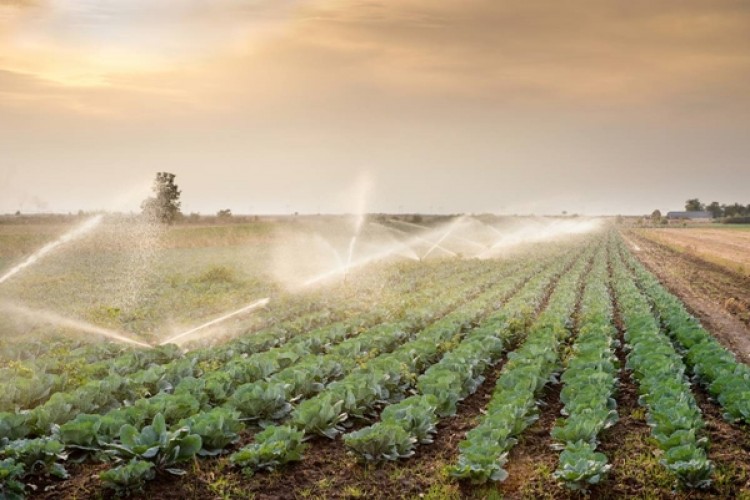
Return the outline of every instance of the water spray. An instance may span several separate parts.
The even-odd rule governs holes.
[[[463,218],[459,218],[451,224],[441,238],[424,254],[420,260],[424,260],[450,235],[458,224]]]
[[[47,323],[62,327],[102,336],[114,341],[138,346],[148,348],[154,347],[149,344],[129,338],[123,334],[113,330],[97,326],[87,322],[62,316],[54,312],[30,308],[7,302],[1,302],[0,308],[6,312],[27,318],[35,322],[40,322]]]
[[[11,269],[0,278],[0,283],[4,282],[24,269],[30,266],[60,246],[75,239],[80,237],[89,232],[99,225],[102,221],[104,217],[101,213],[87,220],[61,236],[57,239],[38,250],[21,263]]]
[[[489,229],[494,233],[499,236],[503,236],[503,233],[498,229],[492,225],[484,222],[480,220],[475,217],[472,217],[472,220],[477,223],[481,225],[481,226]]]
[[[440,250],[454,257],[460,256],[457,252],[450,250],[441,244],[449,237],[458,239],[486,251],[487,246],[473,240],[457,235],[452,234],[455,229],[465,218],[465,215],[455,220],[451,223],[447,232],[443,234],[437,241],[431,241],[423,237],[412,236],[432,246],[419,260],[422,260],[436,250]],[[433,233],[440,229],[431,228],[427,226],[395,219],[390,219],[390,222],[418,228]],[[401,232],[405,234],[409,233],[391,227],[392,230]]]
[[[357,191],[357,201],[358,205],[356,215],[355,225],[353,234],[349,244],[348,251],[347,262],[344,271],[344,283],[346,281],[351,264],[353,259],[356,243],[366,219],[366,210],[368,194],[371,187],[371,182],[369,177],[366,173],[362,173],[358,181]]]
[[[501,248],[507,248],[526,243],[540,242],[558,237],[586,233],[595,230],[601,226],[602,219],[585,219],[587,220],[567,221],[559,221],[545,222],[541,224],[537,223],[537,227],[527,226],[521,227],[503,234],[490,248],[477,257],[484,258],[491,256],[489,255]]]
[[[452,238],[473,246],[482,250],[486,250],[489,246],[487,245],[466,237],[459,234],[451,234],[450,237]],[[457,227],[468,218],[465,216],[460,216],[455,223]],[[470,221],[480,222],[472,217]]]
[[[405,231],[374,222],[372,224],[386,229],[390,231],[398,233],[398,234],[408,236],[412,242],[408,243],[403,243],[403,246],[411,251],[414,256],[408,256],[416,260],[421,260],[416,254],[411,246],[417,243],[423,243],[432,246],[435,242],[418,235],[412,235]],[[458,254],[438,244],[438,249],[454,257],[458,256]],[[392,220],[392,222],[401,222],[396,220]]]
[[[458,234],[451,234],[451,237],[478,248],[485,250],[489,247],[487,245]],[[410,222],[391,219],[392,222],[414,227],[430,231],[434,231],[436,230],[427,226]],[[498,230],[472,217],[471,220],[484,226],[491,227],[494,231],[499,233]],[[466,216],[461,216],[452,223],[458,225],[468,218]],[[449,252],[456,256],[456,252]]]
[[[179,340],[200,331],[225,321],[233,317],[250,312],[266,305],[271,301],[270,297],[268,297],[254,302],[244,307],[203,324],[199,326],[171,337],[159,343],[159,345],[164,345],[174,343]]]
[[[336,248],[326,239],[318,233],[315,234],[315,239],[325,245],[327,249],[331,251],[331,253],[335,258],[339,266],[345,266],[344,262],[340,254]]]
[[[357,218],[355,225],[354,233],[350,241],[348,251],[348,255],[346,265],[344,269],[344,283],[347,280],[348,272],[352,262],[355,247],[357,239],[361,231],[364,222],[365,216],[363,213],[360,213]]]
[[[370,255],[359,260],[351,262],[348,266],[344,266],[328,271],[324,272],[305,281],[299,288],[306,288],[340,275],[344,274],[344,277],[352,269],[366,265],[376,261],[384,259],[393,255],[400,251],[403,246],[404,245],[398,244],[390,248],[378,253]],[[408,257],[413,260],[419,260],[419,258],[415,256]]]

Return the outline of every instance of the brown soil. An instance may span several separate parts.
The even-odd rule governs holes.
[[[667,288],[684,302],[690,312],[726,347],[731,350],[744,362],[750,362],[750,283],[750,279],[736,274],[720,266],[705,261],[696,256],[678,252],[642,236],[633,230],[623,235],[629,243],[634,254],[648,269],[654,273]]]
[[[499,485],[499,489],[504,498],[563,498],[568,496],[567,490],[552,475],[557,467],[559,459],[559,452],[550,448],[553,443],[550,434],[563,406],[559,397],[562,386],[558,383],[548,386],[541,400],[540,418],[520,436],[519,442],[509,454],[506,469],[509,475],[508,479]]]
[[[750,275],[750,232],[727,229],[693,228],[680,228],[678,229],[651,229],[641,233],[648,237],[691,254],[703,257],[707,260],[712,260],[742,275]]]
[[[721,409],[715,402],[711,400],[706,392],[700,388],[695,388],[694,393],[699,406],[702,410],[706,426],[703,434],[709,438],[710,444],[708,456],[715,464],[714,481],[707,493],[726,498],[735,498],[739,496],[746,495],[750,492],[750,436],[748,426],[732,424],[723,419]]]

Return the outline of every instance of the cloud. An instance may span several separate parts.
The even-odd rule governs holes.
[[[615,1],[533,2],[501,2],[486,0],[432,2],[409,0],[395,3],[359,2],[332,3],[328,8],[311,9],[294,39],[287,41],[296,51],[315,46],[321,60],[329,50],[331,60],[361,53],[360,69],[376,82],[416,93],[439,93],[483,97],[488,100],[530,102],[569,101],[578,104],[630,105],[704,93],[732,91],[732,98],[748,99],[735,82],[746,82],[750,76],[750,10],[735,2],[629,2],[627,6]]]
[[[29,9],[12,8],[17,17],[0,25],[0,69],[31,75],[64,88],[108,88],[124,99],[109,99],[111,105],[142,100],[147,109],[151,101],[171,102],[177,112],[185,105],[208,108],[225,108],[224,94],[233,96],[238,105],[262,104],[261,100],[330,99],[335,107],[338,96],[358,98],[370,94],[421,100],[455,98],[469,102],[536,108],[558,107],[632,110],[652,106],[676,113],[748,112],[750,96],[744,91],[750,78],[750,7],[733,0],[709,2],[668,0],[663,2],[599,0],[551,1],[442,0],[402,0],[394,3],[369,0],[322,0],[309,2],[220,0],[216,2],[150,0],[114,1],[50,0]],[[26,94],[35,96],[40,90],[32,86]]]

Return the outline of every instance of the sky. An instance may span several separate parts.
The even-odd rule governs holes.
[[[182,191],[183,212],[212,213],[227,207],[235,213],[304,213],[373,212],[641,214],[682,208],[686,198],[750,204],[750,2],[743,0],[539,0],[113,0],[0,0],[0,212],[136,210],[156,171],[173,172]]]

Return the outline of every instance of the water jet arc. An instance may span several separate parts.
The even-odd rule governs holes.
[[[421,260],[413,249],[412,247],[418,243],[426,244],[432,246],[435,242],[418,235],[413,235],[405,231],[376,222],[372,222],[371,224],[383,228],[387,230],[409,238],[407,242],[402,243],[404,247],[410,250],[414,255],[413,260]],[[458,255],[457,253],[450,250],[439,244],[436,248],[454,257]],[[391,220],[394,222],[401,222],[396,220]]]
[[[462,217],[457,219],[452,223],[450,225],[446,231],[438,241],[421,257],[421,261],[422,260],[426,259],[434,250],[440,246],[447,237],[451,235],[451,234],[459,223],[464,219]]]
[[[99,335],[118,342],[148,348],[154,348],[151,344],[135,340],[115,331],[95,325],[83,321],[65,317],[53,312],[29,308],[15,304],[3,302],[0,307],[4,311],[31,319],[33,321],[47,323],[83,332]]]
[[[89,219],[61,236],[54,241],[44,246],[35,252],[25,260],[11,269],[0,278],[0,283],[4,282],[27,267],[35,263],[41,258],[63,244],[73,240],[89,232],[101,223],[104,216],[100,214]]]
[[[238,315],[249,312],[266,305],[270,302],[270,298],[268,297],[254,302],[242,308],[210,321],[199,326],[171,337],[159,343],[159,345],[165,345],[170,343],[174,343],[179,340],[192,334],[222,322]]]

